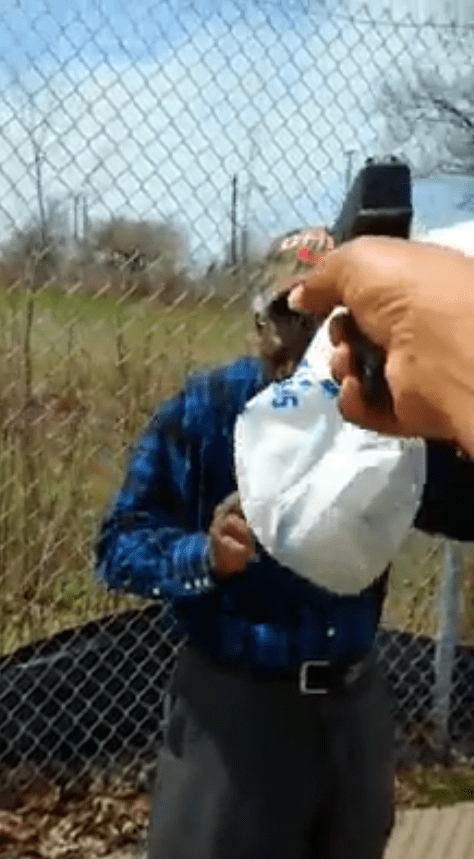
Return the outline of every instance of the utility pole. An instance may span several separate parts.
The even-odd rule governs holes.
[[[345,154],[346,158],[346,176],[345,181],[346,185],[345,190],[347,194],[349,188],[352,177],[353,157],[356,150],[346,150],[344,154]]]
[[[232,190],[231,213],[231,266],[235,267],[237,263],[237,174],[234,174],[232,180]]]
[[[74,212],[73,211],[74,217],[74,240],[77,244],[79,233],[79,213],[80,195],[76,193],[73,198]]]
[[[244,266],[246,267],[248,261],[247,257],[248,249],[248,229],[246,224],[242,227],[241,236],[241,253]]]
[[[445,754],[449,747],[449,720],[451,712],[451,695],[453,687],[453,675],[456,658],[456,646],[458,642],[457,621],[459,588],[463,570],[463,561],[460,545],[454,541],[447,540],[444,544],[444,554],[443,573],[439,587],[439,597],[438,628],[435,657],[435,681],[433,691],[433,720],[437,729],[436,740],[439,752]]]
[[[87,197],[84,192],[83,199],[83,237],[86,242],[89,237],[89,221],[87,203]]]
[[[32,136],[33,147],[34,151],[35,171],[36,187],[41,234],[42,246],[42,252],[46,251],[45,250],[48,236],[47,235],[46,214],[45,210],[43,189],[42,176],[42,154],[35,138]]]

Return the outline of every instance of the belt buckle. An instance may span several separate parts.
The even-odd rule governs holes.
[[[307,685],[307,676],[308,668],[315,666],[319,667],[323,666],[327,667],[331,663],[327,660],[309,660],[302,663],[299,674],[299,689],[302,694],[314,694],[325,695],[329,693],[329,689],[323,688],[310,689]]]

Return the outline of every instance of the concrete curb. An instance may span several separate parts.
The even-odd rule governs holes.
[[[383,859],[474,859],[474,803],[466,802],[439,808],[415,809],[403,809],[398,811],[394,830]]]

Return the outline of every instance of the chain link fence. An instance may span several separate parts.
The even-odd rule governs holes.
[[[421,23],[416,13],[380,5],[379,11],[341,2],[183,2],[119,4],[108,0],[74,0],[70,3],[19,0],[3,6],[0,63],[0,218],[3,240],[0,268],[0,762],[3,785],[40,774],[78,781],[97,767],[115,767],[144,779],[153,764],[160,736],[164,691],[181,641],[163,626],[164,605],[105,593],[91,577],[91,544],[101,514],[121,476],[127,447],[157,403],[178,388],[188,372],[254,349],[249,301],[254,274],[272,237],[302,225],[333,222],[350,178],[368,156],[392,152],[408,159],[416,175],[472,172],[474,101],[468,101],[474,27],[467,16],[461,25],[435,19]],[[378,644],[381,662],[395,694],[400,759],[428,759],[441,741],[467,762],[474,754],[472,550],[464,545],[455,556],[439,541],[413,533],[396,561]],[[454,640],[452,617],[443,623],[437,605],[443,566],[461,638]],[[415,228],[423,227],[434,214],[421,193],[415,199]],[[468,195],[458,208],[464,219],[473,201]]]

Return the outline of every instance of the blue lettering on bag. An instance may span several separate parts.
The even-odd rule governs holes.
[[[337,383],[330,379],[326,379],[319,382],[323,393],[330,399],[334,399],[339,394],[340,388]]]
[[[288,384],[282,383],[275,383],[274,388],[276,395],[272,401],[272,406],[276,409],[292,407],[298,407],[298,398],[294,392],[293,392]]]

